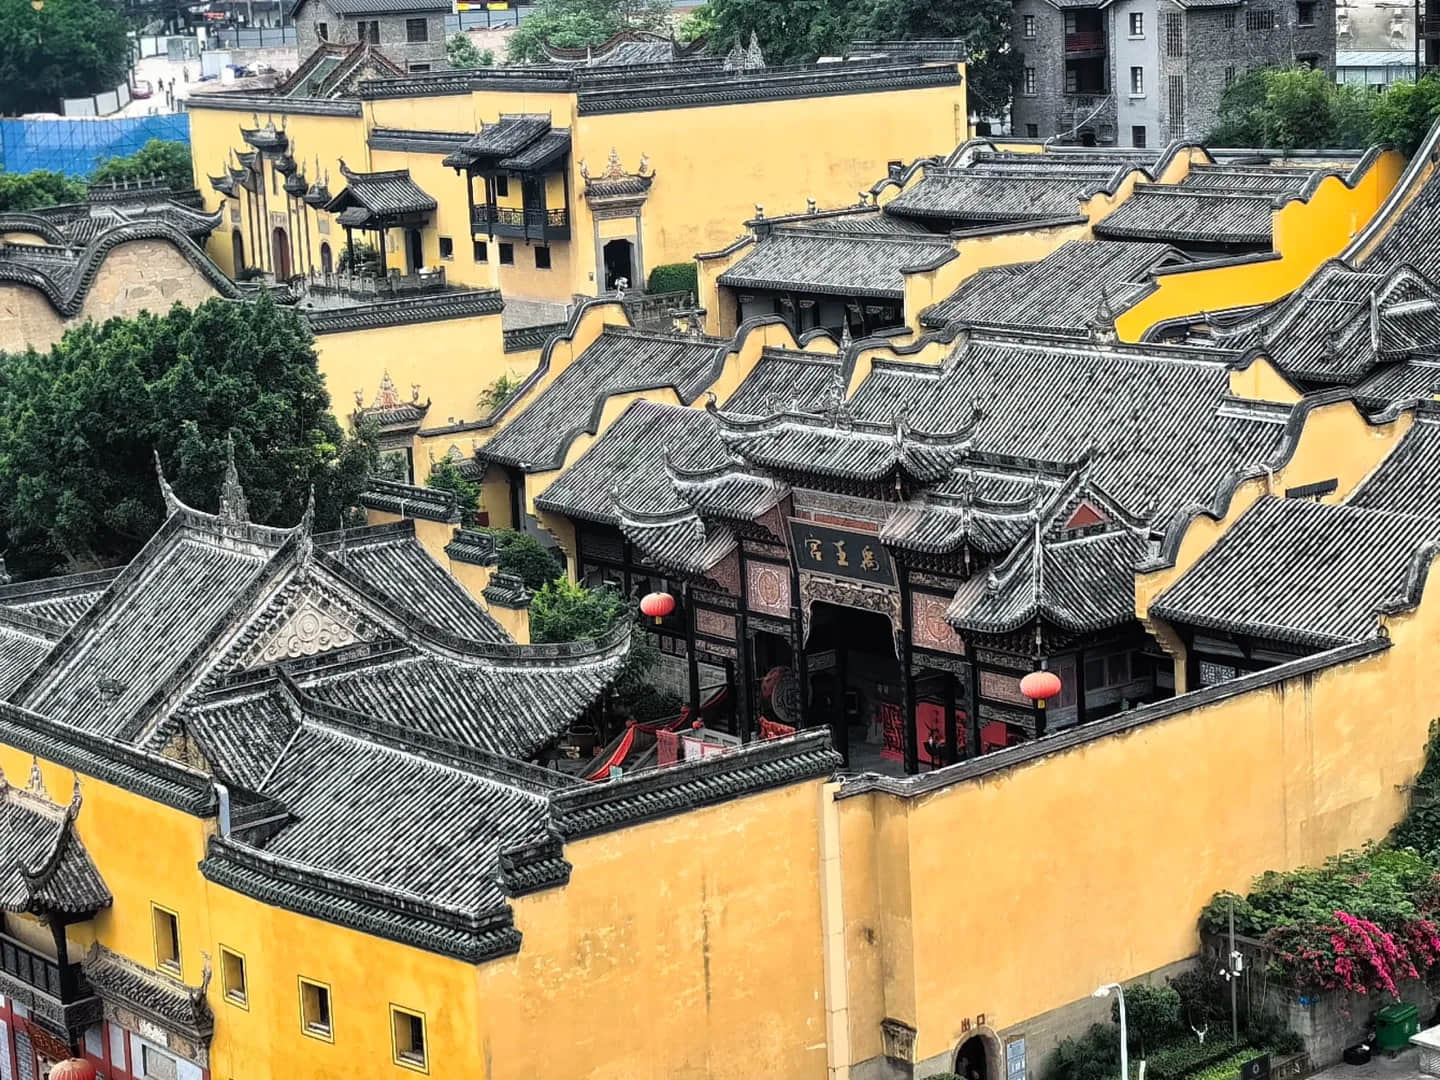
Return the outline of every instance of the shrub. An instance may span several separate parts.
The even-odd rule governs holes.
[[[538,590],[562,575],[563,569],[553,553],[528,534],[512,530],[493,530],[497,540],[498,568],[502,571],[522,578],[527,588]]]
[[[1127,1013],[1127,1033],[1130,1046],[1143,1057],[1147,1047],[1155,1047],[1179,1033],[1180,997],[1173,987],[1138,984],[1128,988],[1125,993]],[[1119,1001],[1112,1002],[1112,1021],[1119,1022]]]
[[[1051,1056],[1046,1074],[1048,1080],[1109,1080],[1119,1074],[1119,1042],[1117,1030],[1111,1025],[1095,1024],[1082,1037],[1065,1039],[1057,1047]]]
[[[484,389],[479,396],[479,403],[486,411],[487,416],[495,414],[519,391],[523,381],[506,373],[501,375]]]
[[[1149,1080],[1180,1080],[1194,1073],[1226,1060],[1237,1052],[1243,1044],[1225,1038],[1215,1039],[1208,1038],[1203,1044],[1197,1038],[1188,1035],[1182,1041],[1151,1053],[1146,1057],[1146,1075]]]
[[[676,293],[683,292],[695,295],[698,291],[698,278],[696,265],[692,262],[659,265],[652,270],[648,282],[648,291],[652,293]]]
[[[480,497],[480,487],[465,477],[454,463],[448,459],[443,459],[433,465],[429,476],[426,481],[426,486],[432,489],[447,491],[454,495],[463,514],[472,515],[478,510]]]
[[[91,177],[94,182],[145,181],[155,177],[162,178],[172,190],[185,190],[195,187],[190,147],[187,142],[150,139],[136,152],[128,156],[106,159]]]

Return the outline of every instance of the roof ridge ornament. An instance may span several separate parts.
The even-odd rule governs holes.
[[[33,755],[26,789],[29,793],[40,796],[48,801],[49,797],[38,762],[38,756]]]
[[[167,517],[183,511],[185,507],[172,488],[165,476],[161,459],[158,450],[153,451],[154,462],[163,502],[166,510]]]
[[[315,513],[315,492],[313,482],[310,487],[306,505],[300,520],[293,531],[299,539],[298,550],[298,560],[303,568],[307,568],[313,559],[314,552],[313,529]]]
[[[222,524],[233,526],[248,524],[248,502],[238,476],[238,472],[235,464],[233,434],[227,433],[225,440],[225,452],[226,464],[221,488],[218,516]]]

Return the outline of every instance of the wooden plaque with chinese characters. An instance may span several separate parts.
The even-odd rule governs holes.
[[[790,523],[793,557],[799,570],[833,576],[880,586],[894,587],[897,580],[892,562],[876,535],[817,524],[808,520],[792,518]]]

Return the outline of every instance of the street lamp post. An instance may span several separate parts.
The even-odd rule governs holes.
[[[1124,992],[1123,987],[1116,983],[1109,983],[1101,986],[1094,991],[1092,996],[1098,998],[1107,998],[1112,990],[1117,993],[1120,1035],[1120,1080],[1129,1080],[1128,1069],[1128,1038]]]

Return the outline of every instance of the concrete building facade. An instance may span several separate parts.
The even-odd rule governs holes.
[[[349,44],[367,43],[381,47],[386,55],[410,73],[449,69],[445,51],[445,18],[452,6],[443,0],[299,0],[291,8],[299,56],[308,57],[324,43]]]

